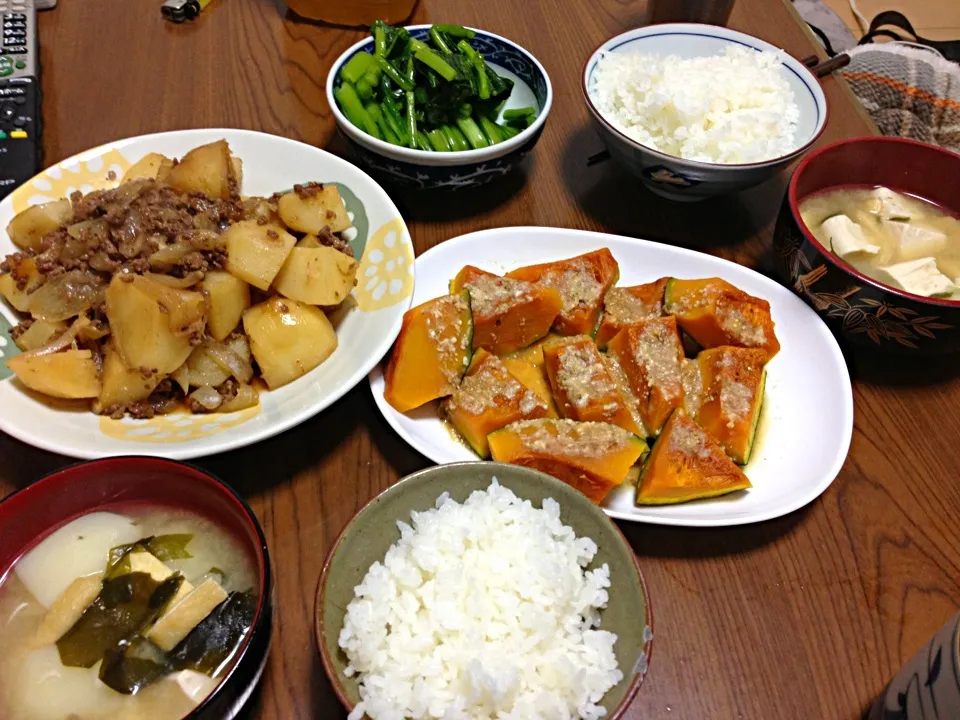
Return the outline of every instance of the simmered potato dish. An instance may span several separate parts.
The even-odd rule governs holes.
[[[358,265],[341,233],[351,225],[338,188],[312,182],[269,197],[245,197],[240,194],[242,165],[224,139],[192,150],[177,161],[152,152],[128,170],[118,188],[91,192],[28,208],[13,218],[6,230],[18,250],[0,263],[0,295],[25,317],[10,333],[22,352],[7,363],[26,388],[51,397],[89,400],[94,413],[145,418],[185,405],[192,413],[233,412],[258,403],[257,383],[273,389],[295,380],[327,359],[337,347],[337,336],[326,314],[345,300],[355,284]]]

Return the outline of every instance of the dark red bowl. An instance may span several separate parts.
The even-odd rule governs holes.
[[[252,628],[232,665],[217,688],[186,717],[190,720],[224,720],[234,717],[251,694],[263,671],[272,633],[273,608],[270,563],[265,538],[254,513],[239,495],[221,480],[193,466],[164,459],[140,456],[111,458],[77,464],[53,473],[0,501],[0,583],[18,559],[53,531],[82,515],[95,511],[134,505],[155,505],[187,510],[213,521],[237,539],[255,562],[259,579],[258,604]]]
[[[842,141],[826,146],[807,156],[793,173],[777,222],[774,236],[777,270],[782,282],[791,287],[802,298],[837,332],[854,344],[891,352],[932,355],[960,352],[960,301],[926,298],[885,285],[866,276],[828,251],[813,235],[801,220],[797,205],[807,196],[829,188],[844,185],[883,186],[929,200],[960,216],[960,154],[908,139],[885,137],[861,137]]]

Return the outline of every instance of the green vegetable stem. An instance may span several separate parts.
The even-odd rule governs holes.
[[[373,52],[355,54],[341,68],[334,94],[337,103],[350,123],[372,136],[400,146],[431,152],[467,151],[491,146],[515,136],[536,118],[536,110],[532,107],[504,111],[502,123],[497,120],[513,89],[513,81],[497,74],[469,42],[476,33],[459,25],[439,24],[431,26],[422,40],[411,37],[407,30],[378,21],[372,24]]]

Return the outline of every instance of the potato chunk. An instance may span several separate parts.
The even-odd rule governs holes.
[[[148,153],[124,173],[121,184],[137,180],[154,180],[163,182],[173,167],[173,163],[171,159],[159,153]]]
[[[40,250],[40,242],[46,234],[70,222],[73,217],[73,210],[69,198],[32,206],[18,213],[10,222],[7,227],[7,232],[12,242],[20,248],[26,250]]]
[[[192,351],[191,339],[203,333],[205,320],[206,304],[202,293],[171,288],[139,276],[115,275],[106,293],[107,313],[117,348],[126,366],[131,369],[146,368],[162,375],[169,374],[182,365]]]
[[[279,226],[270,224],[260,225],[256,220],[247,220],[232,224],[223,235],[227,250],[227,271],[261,290],[267,290],[286,260],[296,242],[295,238]]]
[[[314,248],[294,247],[274,282],[277,292],[289,298],[312,305],[331,306],[340,304],[351,291],[355,284],[356,275],[359,264],[354,258],[330,247],[320,247]]]
[[[0,275],[0,292],[15,309],[21,312],[27,312],[29,307],[29,294],[43,284],[44,278],[37,269],[35,260],[31,258],[26,258],[15,265],[11,273]],[[20,281],[25,281],[24,285],[20,288]]]
[[[127,367],[113,343],[111,342],[105,347],[101,377],[101,392],[94,404],[94,411],[99,413],[118,406],[125,407],[147,398],[165,376],[158,373],[142,374],[139,369],[133,370]]]
[[[12,357],[7,362],[8,367],[27,388],[54,397],[70,399],[92,398],[100,396],[101,386],[96,365],[89,350],[68,350],[61,352],[39,356],[23,354]]]
[[[166,183],[181,190],[199,192],[215,198],[229,198],[232,185],[235,190],[237,186],[229,146],[224,139],[215,142],[192,149],[180,160],[179,164],[171,169],[166,178]]]
[[[314,184],[304,186],[299,193],[295,191],[284,194],[278,199],[278,212],[285,225],[297,231],[318,235],[326,226],[333,232],[339,232],[348,229],[352,225],[341,196],[336,186],[330,185],[323,186]]]
[[[206,294],[209,307],[207,326],[212,337],[219,341],[224,340],[239,324],[242,314],[251,304],[249,286],[245,281],[225,271],[214,270],[207,273],[202,282],[202,289]]]
[[[292,300],[276,297],[249,308],[243,315],[244,330],[249,338],[253,355],[268,386],[272,389],[282,386],[298,378],[319,365],[331,355],[337,347],[337,336],[331,323],[321,310]]]

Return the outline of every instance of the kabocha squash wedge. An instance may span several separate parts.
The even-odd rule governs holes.
[[[520,383],[506,368],[499,358],[482,349],[476,352],[469,368],[461,383],[441,405],[444,414],[453,426],[481,458],[489,457],[488,435],[516,421],[544,417],[548,414],[548,406],[537,394]]]
[[[407,412],[432,400],[450,395],[456,388],[469,365],[472,352],[472,318],[468,291],[437,298],[409,310],[404,314],[401,330],[386,369],[384,399],[399,412]]]
[[[749,461],[760,416],[765,380],[766,351],[761,349],[751,349],[724,346],[701,352],[697,359],[703,386],[703,401],[697,417],[700,426],[717,441],[735,463],[743,465]]]
[[[684,358],[681,364],[681,380],[684,391],[683,408],[689,416],[696,420],[703,402],[704,394],[703,380],[700,366],[696,358]]]
[[[768,301],[750,295],[720,278],[713,278],[690,280],[671,278],[667,284],[665,292],[665,313],[676,316],[679,326],[705,349],[726,345],[742,347],[754,347],[766,349],[770,357],[776,354],[780,347],[776,337]]]
[[[557,336],[551,334],[526,348],[501,356],[501,360],[508,371],[526,387],[536,393],[545,403],[548,409],[547,417],[555,418],[559,415],[548,378],[543,355],[543,344],[554,340]]]
[[[493,460],[532,468],[550,474],[577,489],[595,503],[600,504],[610,491],[625,480],[630,469],[647,450],[647,445],[641,438],[617,426],[608,423],[580,422],[569,420],[542,419],[517,422],[490,434],[488,440]]]
[[[562,308],[553,326],[554,330],[561,335],[593,334],[597,328],[602,309],[603,300],[607,292],[619,279],[619,267],[609,249],[605,248],[564,260],[518,268],[508,273],[508,277],[558,289],[562,300]]]
[[[611,423],[639,436],[645,435],[638,416],[618,387],[593,340],[587,336],[577,336],[557,340],[543,345],[544,360],[549,380],[560,415],[573,420]]]
[[[675,318],[664,317],[627,326],[609,342],[608,351],[617,361],[622,368],[639,403],[638,409],[648,436],[656,436],[675,408],[682,404],[684,395],[681,373],[683,350]]]
[[[561,297],[557,289],[507,277],[501,277],[471,266],[465,266],[451,283],[451,293],[465,289],[470,292],[474,328],[473,333],[473,349],[483,348],[497,355],[508,353],[525,347],[545,336],[549,331],[562,307]]]
[[[599,348],[604,350],[610,340],[627,325],[660,317],[663,313],[663,299],[668,278],[661,278],[651,283],[629,287],[612,287],[605,296],[603,316],[595,338]]]
[[[638,505],[674,504],[698,499],[714,497],[751,487],[749,479],[714,440],[679,407],[672,414],[644,463],[638,484],[635,499]]]

